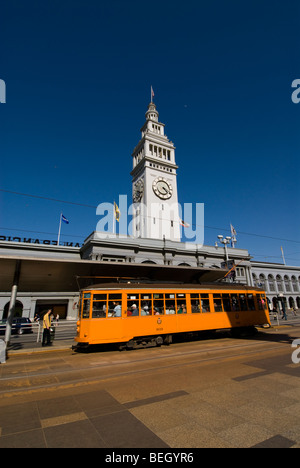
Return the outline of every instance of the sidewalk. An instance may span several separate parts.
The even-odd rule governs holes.
[[[183,343],[172,347],[156,348],[127,353],[116,352],[77,354],[66,350],[50,354],[35,354],[11,357],[6,365],[0,365],[0,448],[42,447],[47,448],[105,448],[104,453],[115,450],[139,448],[166,449],[171,453],[181,447],[188,453],[196,448],[248,448],[252,447],[277,448],[300,448],[300,428],[299,424],[300,408],[300,366],[292,364],[290,339],[296,329],[292,327],[287,331],[270,332],[279,338],[275,340],[260,339],[247,341],[224,338],[224,341]]]
[[[270,320],[272,327],[274,327],[278,325],[278,321],[280,326],[284,325],[293,326],[298,326],[300,323],[300,313],[297,314],[297,316],[294,316],[290,313],[288,313],[287,316],[287,320],[283,319],[281,314],[279,314],[279,318],[278,318],[272,314],[270,316]]]
[[[63,350],[70,349],[77,343],[72,339],[68,339],[66,340],[58,340],[53,342],[52,346],[42,347],[42,343],[29,343],[22,347],[12,345],[8,349],[8,355],[28,354],[47,353],[54,351],[58,351]]]

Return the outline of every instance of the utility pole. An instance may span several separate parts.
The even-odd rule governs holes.
[[[15,311],[15,307],[18,287],[21,269],[21,260],[17,260],[16,265],[13,283],[10,302],[6,326],[5,338],[6,348],[6,350],[8,346],[10,341],[13,321]]]

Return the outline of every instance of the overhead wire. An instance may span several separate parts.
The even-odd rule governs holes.
[[[38,199],[67,204],[75,206],[79,206],[83,207],[96,209],[97,207],[96,205],[86,204],[75,202],[58,199],[51,197],[47,197],[43,196],[24,193],[0,188],[0,192],[6,193]],[[288,242],[300,244],[300,240],[290,239],[272,236],[254,233],[251,233],[239,230],[238,233],[240,235],[245,235],[249,236],[262,238],[282,241],[284,242]],[[191,227],[198,228],[196,227],[215,230],[229,232],[231,231],[227,228],[215,227],[216,226],[200,225],[192,222]],[[10,229],[8,228],[0,227],[0,229]],[[27,231],[30,232],[39,232],[37,231]],[[159,218],[160,220],[164,220],[164,218]],[[19,229],[11,229],[14,230],[21,230]],[[45,233],[46,234],[54,234],[52,233]],[[80,235],[76,237],[81,237]]]

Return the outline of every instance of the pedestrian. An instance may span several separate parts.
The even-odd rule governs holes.
[[[59,314],[57,314],[55,320],[55,326],[57,327],[59,323],[60,318]]]
[[[50,346],[51,344],[50,327],[51,329],[51,319],[50,317],[52,313],[52,309],[49,309],[46,313],[43,318],[43,339],[42,346]]]
[[[282,315],[283,313],[282,319],[285,319],[287,322],[288,318],[287,317],[285,305],[283,301],[282,302]]]
[[[40,321],[40,317],[38,313],[36,313],[34,318],[34,322],[38,322],[37,323]]]

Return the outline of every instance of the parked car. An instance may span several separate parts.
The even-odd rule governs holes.
[[[13,318],[12,330],[12,334],[16,334],[21,335],[27,333],[33,333],[31,320],[28,318],[20,317],[22,318],[18,317],[14,319]],[[5,334],[7,320],[5,319],[1,321],[0,322],[0,334]]]

